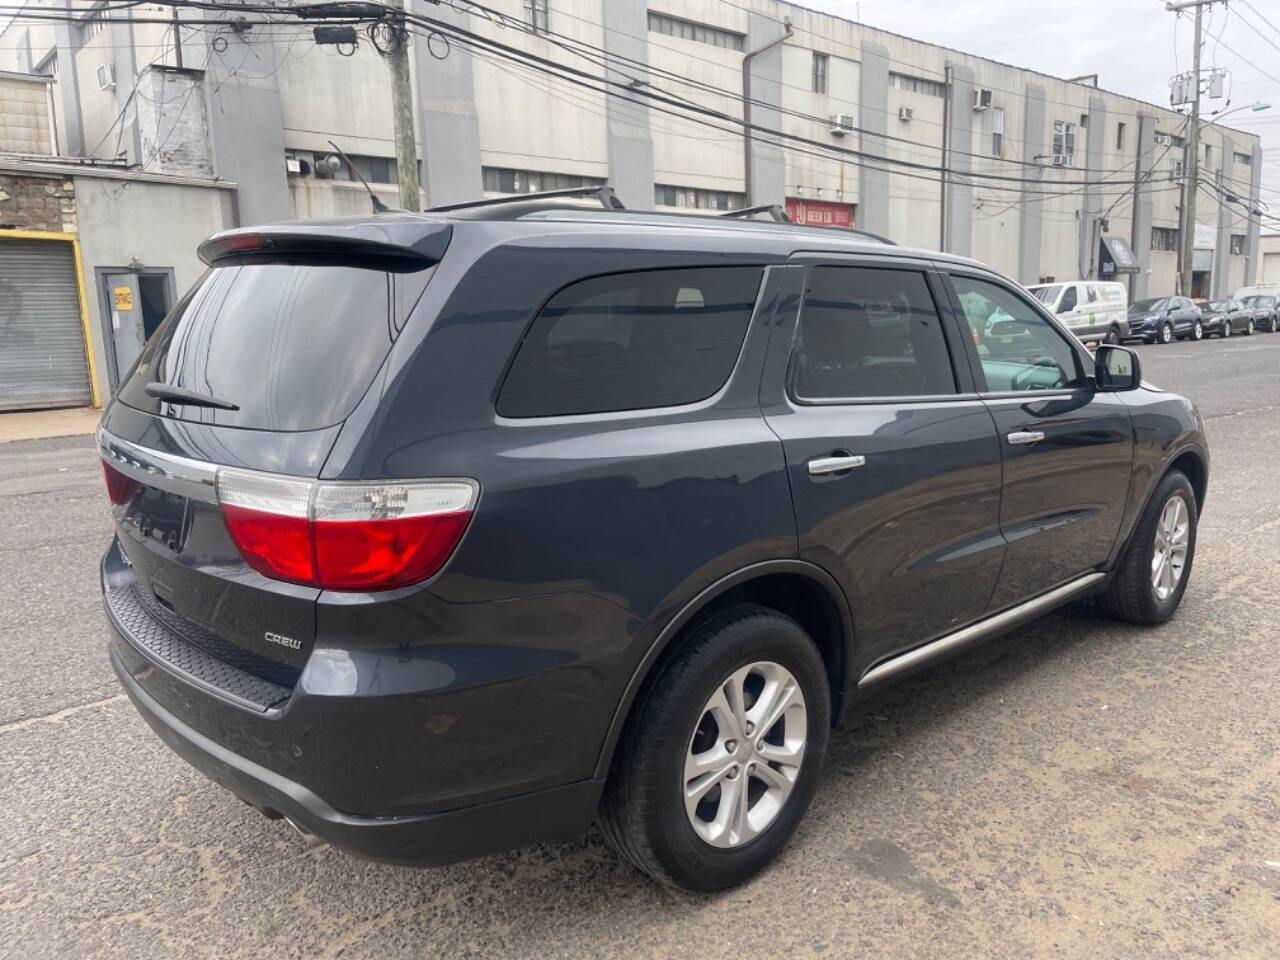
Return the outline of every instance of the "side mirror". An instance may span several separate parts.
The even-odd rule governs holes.
[[[1115,392],[1136,390],[1142,383],[1140,357],[1132,350],[1119,346],[1102,344],[1098,347],[1095,356],[1095,384],[1099,391]]]

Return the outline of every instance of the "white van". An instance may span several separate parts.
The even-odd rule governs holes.
[[[1110,343],[1117,343],[1128,337],[1127,306],[1127,288],[1123,283],[1100,281],[1070,281],[1066,282],[1034,285],[1026,288],[1038,299],[1082,341],[1100,340]]]

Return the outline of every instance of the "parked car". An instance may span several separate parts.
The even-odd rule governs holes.
[[[1177,339],[1189,338],[1195,340],[1203,339],[1204,332],[1200,307],[1187,298],[1175,296],[1164,298],[1152,298],[1135,301],[1128,307],[1129,335],[1149,343],[1158,342],[1166,345]]]
[[[1265,294],[1253,294],[1240,299],[1245,307],[1251,311],[1255,327],[1265,329],[1271,332],[1280,332],[1280,299],[1273,295]]]
[[[1234,333],[1253,334],[1255,327],[1252,311],[1237,299],[1206,300],[1202,310],[1203,326],[1206,334],[1215,334],[1224,338],[1229,337]]]
[[[1071,282],[1034,285],[1026,288],[1038,299],[1074,334],[1083,342],[1096,341],[1118,343],[1130,336],[1127,314],[1127,288],[1123,283],[1096,281],[1073,281]]]
[[[135,707],[170,748],[255,808],[355,854],[401,864],[435,864],[583,834],[595,819],[623,856],[661,881],[701,891],[736,885],[769,864],[796,828],[818,786],[830,729],[871,692],[1075,599],[1092,595],[1110,616],[1148,626],[1172,617],[1189,582],[1210,463],[1202,421],[1192,402],[1142,382],[1139,357],[1123,347],[1100,346],[1095,357],[1016,283],[971,260],[900,248],[864,234],[740,220],[566,208],[562,199],[530,197],[436,211],[234,229],[200,245],[209,270],[162,323],[105,411],[98,436],[115,530],[100,566],[112,666]]]

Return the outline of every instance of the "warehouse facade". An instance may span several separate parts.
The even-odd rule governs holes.
[[[1065,80],[918,41],[774,0],[495,0],[488,12],[413,1],[410,8],[439,24],[415,33],[411,49],[423,200],[427,205],[609,181],[629,208],[722,211],[775,203],[804,223],[869,230],[900,243],[976,257],[1027,283],[1083,277],[1127,277],[1133,298],[1174,292],[1178,279],[1186,117],[1174,111],[1106,91],[1091,81]],[[362,31],[355,49],[315,45],[309,23],[171,26],[169,8],[144,6],[79,14],[73,23],[11,23],[5,30],[1,68],[44,79],[55,153],[135,177],[123,215],[142,224],[173,224],[163,191],[145,177],[169,178],[200,195],[217,186],[215,201],[195,203],[182,237],[236,223],[365,212],[370,208],[356,170],[388,201],[396,201],[395,151],[387,67]],[[1221,296],[1260,276],[1257,221],[1263,153],[1257,136],[1209,124],[1202,129],[1193,279],[1197,293]],[[109,258],[112,267],[138,262],[185,278],[199,267],[188,244],[169,244],[162,263],[124,245],[148,237],[147,230],[125,231]],[[88,298],[102,362],[108,364],[101,271],[86,263]],[[59,0],[29,0],[28,9],[67,9]],[[744,103],[750,105],[750,146],[744,142]]]

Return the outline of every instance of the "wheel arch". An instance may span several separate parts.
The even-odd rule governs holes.
[[[854,642],[851,609],[841,587],[826,570],[805,561],[784,558],[752,564],[713,582],[688,601],[662,628],[636,666],[616,706],[596,763],[595,776],[600,779],[608,774],[616,746],[638,697],[666,657],[678,649],[680,638],[701,621],[723,609],[743,603],[760,603],[794,619],[811,635],[823,658],[831,688],[833,725],[840,718],[845,697]]]
[[[1163,466],[1152,474],[1153,478],[1143,497],[1141,506],[1133,515],[1120,548],[1115,553],[1108,569],[1112,569],[1126,553],[1139,522],[1160,484],[1171,471],[1178,470],[1186,475],[1191,485],[1196,499],[1197,517],[1201,515],[1207,493],[1208,473],[1208,457],[1203,448],[1194,443],[1185,443],[1164,460]]]

